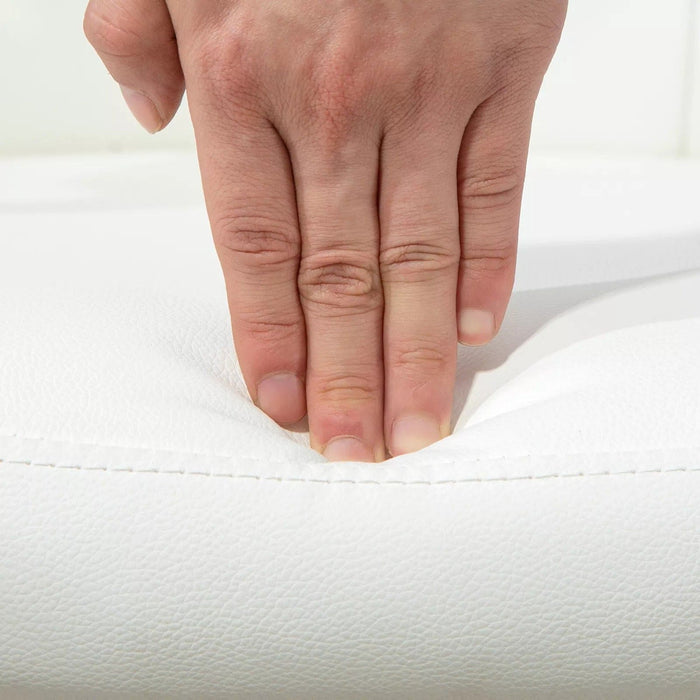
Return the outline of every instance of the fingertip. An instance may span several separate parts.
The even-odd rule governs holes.
[[[257,398],[256,403],[258,407],[277,422],[286,425],[296,423],[306,415],[306,407],[305,384],[299,377],[294,374],[286,372],[280,372],[268,376],[259,382],[257,388]]]
[[[166,123],[152,99],[143,93],[133,89],[120,85],[120,89],[126,103],[132,114],[143,128],[151,134],[154,134],[162,129]]]
[[[480,346],[489,343],[495,335],[495,323],[494,314],[490,311],[484,309],[470,308],[465,308],[459,313],[458,328],[458,339],[460,344],[470,346]]]

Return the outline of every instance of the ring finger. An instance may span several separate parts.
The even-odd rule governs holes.
[[[380,265],[385,296],[384,337],[385,367],[385,431],[389,450],[393,456],[415,451],[449,435],[456,366],[457,334],[455,325],[457,280],[460,250],[456,168],[463,125],[440,123],[433,113],[427,123],[416,123],[408,130],[385,134],[382,150],[380,197],[381,244]]]

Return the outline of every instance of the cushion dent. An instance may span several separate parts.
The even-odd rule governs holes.
[[[700,697],[700,361],[700,212],[693,197],[700,186],[700,163],[531,159],[523,206],[518,267],[513,295],[498,336],[485,347],[458,347],[452,434],[421,450],[376,463],[331,463],[309,446],[308,420],[284,430],[252,403],[234,352],[224,286],[191,153],[0,161],[0,698],[325,698],[505,699],[614,697],[623,700]],[[179,172],[173,192],[163,185]]]

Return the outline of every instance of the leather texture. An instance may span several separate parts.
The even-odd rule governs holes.
[[[459,347],[452,435],[424,450],[376,464],[331,463],[309,448],[308,432],[284,430],[254,406],[247,393],[233,350],[222,278],[210,239],[194,157],[189,153],[38,158],[0,162],[0,698],[622,698],[696,698],[700,696],[700,256],[699,162],[532,158],[524,198],[517,279],[506,319],[496,340],[483,348]]]

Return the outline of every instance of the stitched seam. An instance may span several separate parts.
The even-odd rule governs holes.
[[[70,445],[78,447],[92,447],[112,449],[149,452],[158,455],[169,455],[183,458],[198,457],[229,460],[240,459],[265,465],[288,465],[290,460],[279,460],[272,458],[263,458],[254,456],[183,451],[157,447],[114,445],[106,443],[84,443],[51,438],[47,436],[42,437],[22,436],[18,434],[0,434],[0,438],[15,438],[21,440],[30,440],[40,442],[53,442],[63,445]],[[518,461],[536,458],[540,459],[557,458],[563,459],[581,457],[635,455],[665,453],[666,449],[656,449],[652,450],[635,450],[571,453],[531,453],[493,457],[470,456],[458,462],[463,465],[481,462]],[[455,460],[439,462],[431,462],[426,466],[433,467],[453,466],[459,463]],[[315,461],[302,463],[301,467],[310,467],[326,463]],[[682,450],[696,450],[700,452],[700,445],[690,445]],[[125,469],[122,471],[139,471],[139,469]],[[0,458],[0,462],[11,462]],[[182,472],[186,473],[200,473],[198,472]],[[20,464],[27,464],[25,460]]]
[[[330,484],[383,485],[421,485],[425,486],[491,482],[506,482],[550,479],[632,475],[700,472],[700,467],[694,468],[685,467],[664,469],[632,470],[617,472],[606,471],[600,472],[586,472],[514,476],[516,477],[467,477],[463,479],[449,479],[432,481],[420,480],[383,480],[322,479],[297,477],[265,476],[250,474],[240,474],[218,473],[176,470],[142,469],[127,468],[119,469],[104,467],[87,467],[79,465],[66,465],[28,461],[0,459],[0,464],[7,464],[87,471],[100,471],[116,473],[148,473],[213,477],[267,481]]]

